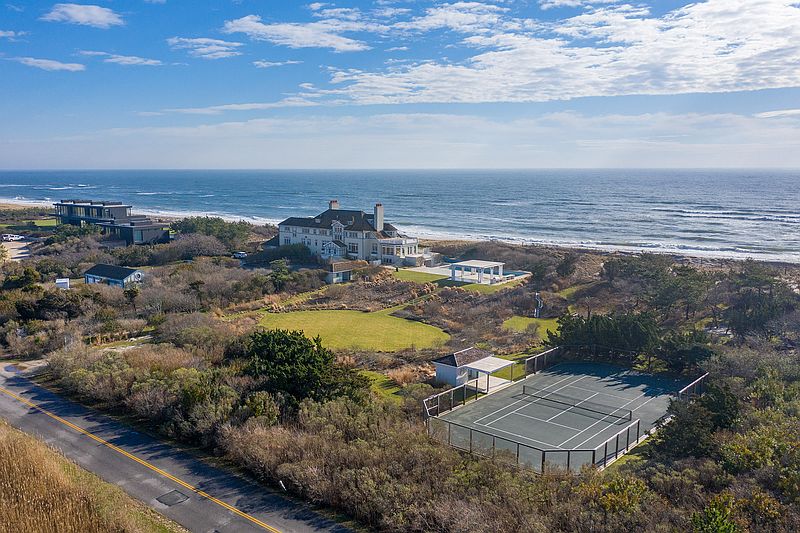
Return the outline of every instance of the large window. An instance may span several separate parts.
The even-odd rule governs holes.
[[[357,254],[358,252],[358,243],[349,243],[348,246],[348,252],[351,253]]]

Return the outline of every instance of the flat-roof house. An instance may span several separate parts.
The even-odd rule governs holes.
[[[113,286],[124,288],[132,284],[141,282],[144,277],[144,273],[140,270],[113,265],[101,264],[96,264],[84,273],[85,284],[91,284],[104,283]]]
[[[323,259],[337,259],[341,258],[399,265],[408,264],[421,264],[423,258],[417,238],[402,235],[396,227],[384,220],[384,206],[379,203],[375,205],[372,213],[356,210],[341,209],[338,200],[331,200],[327,210],[314,217],[290,217],[279,224],[279,245],[303,244],[309,248],[313,254]]]
[[[82,226],[89,224],[96,225],[102,228],[104,234],[116,240],[124,241],[126,245],[139,244],[152,244],[169,242],[170,237],[168,228],[165,224],[152,221],[148,216],[132,214],[132,206],[119,202],[84,200],[63,200],[54,204],[56,219],[62,224],[68,224]]]
[[[476,380],[475,387],[479,390],[484,392],[510,382],[513,377],[513,370],[514,362],[495,357],[491,352],[474,347],[471,347],[448,355],[433,361],[436,371],[436,382],[453,386],[458,386]],[[511,368],[508,378],[491,375],[510,366]]]

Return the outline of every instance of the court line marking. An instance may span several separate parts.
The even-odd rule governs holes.
[[[569,387],[588,392],[596,392],[596,393],[615,398],[622,400],[628,400],[631,398],[629,397],[616,394],[612,394],[607,392],[593,390],[588,388],[576,386],[571,386]]]
[[[580,404],[585,402],[598,395],[600,393],[596,393],[584,399],[564,410],[563,410],[547,420],[548,422],[554,419],[563,414],[568,412],[574,408],[580,406]]]
[[[512,406],[520,402],[526,402],[525,404],[514,410],[499,417],[490,423],[494,423],[512,414],[513,414],[529,405],[534,403],[538,403],[538,400],[536,399],[529,401],[525,399],[521,399],[514,403]],[[553,390],[547,392],[549,393],[542,396],[546,397],[559,391],[567,387],[570,384],[568,384]],[[574,376],[570,376],[559,381],[552,385],[553,386],[558,384],[562,381],[569,379]],[[571,383],[575,383],[587,376],[581,376]]]
[[[519,403],[525,401],[525,399],[520,399],[510,404],[506,405],[487,414],[475,420],[474,423],[479,423],[483,420],[492,416],[500,412],[510,408]],[[549,387],[557,385],[562,382],[572,378],[573,376],[568,376],[557,381],[551,385],[547,385]]]
[[[54,420],[62,424],[124,456],[142,465],[166,478],[222,507],[273,533],[281,533],[279,530],[243,511],[218,499],[146,461],[132,454],[80,427],[68,421],[7,389],[0,387],[1,392],[22,403],[44,414]]]
[[[607,415],[593,424],[588,427],[580,434],[574,436],[561,444],[562,446],[571,440],[579,436],[583,433],[589,430],[593,427],[602,422],[609,416],[614,416],[612,415]],[[598,435],[608,428],[606,427],[596,433],[580,443],[574,447],[578,448],[582,445]],[[643,392],[642,394],[619,407],[616,409],[621,409],[625,407],[638,399],[644,396],[647,394]],[[639,406],[644,405],[650,401],[655,398],[655,397]]]
[[[513,416],[519,416],[528,418],[542,422],[548,423],[553,425],[579,432],[583,430],[573,427],[543,419],[530,415],[524,414],[519,412],[515,412]],[[489,427],[494,428],[491,424],[495,423],[494,422],[487,424],[479,424],[485,427]]]
[[[651,401],[652,401],[660,397],[661,396],[656,396],[652,398],[643,403],[634,409],[634,411],[645,405]],[[598,435],[600,433],[606,429],[603,429],[588,439],[587,440],[587,441],[591,439]],[[577,446],[579,447],[585,443],[586,441],[584,441]],[[644,394],[643,392],[642,397]]]
[[[491,430],[494,431],[508,434],[513,436],[517,438],[533,442],[544,445],[550,448],[547,449],[557,449],[557,445],[548,442],[542,441],[528,437],[509,431],[500,429],[495,427],[491,427]],[[539,449],[538,446],[529,446],[534,448]],[[519,443],[526,446],[528,446],[524,443]]]

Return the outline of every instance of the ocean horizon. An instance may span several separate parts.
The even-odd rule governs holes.
[[[499,240],[509,242],[626,251],[648,251],[698,257],[800,262],[800,170],[608,170],[478,170],[103,170],[81,171],[0,171],[0,202],[45,203],[66,199],[117,200],[132,204],[136,212],[170,217],[205,215],[274,224],[290,216],[312,216],[326,209],[330,199],[338,199],[343,208],[370,210],[377,201],[385,205],[386,219],[408,234],[430,239]]]

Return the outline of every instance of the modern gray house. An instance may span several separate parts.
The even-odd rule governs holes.
[[[139,270],[120,266],[103,264],[96,264],[84,273],[84,279],[86,284],[95,284],[102,283],[122,288],[125,288],[132,284],[138,283],[142,281],[144,277],[143,272]]]
[[[145,215],[136,215],[131,212],[132,206],[117,202],[85,200],[63,200],[54,204],[55,216],[59,223],[78,226],[95,225],[101,227],[104,234],[115,240],[124,241],[126,245],[139,244],[152,244],[169,242],[170,237],[168,228],[166,224],[153,221]]]

